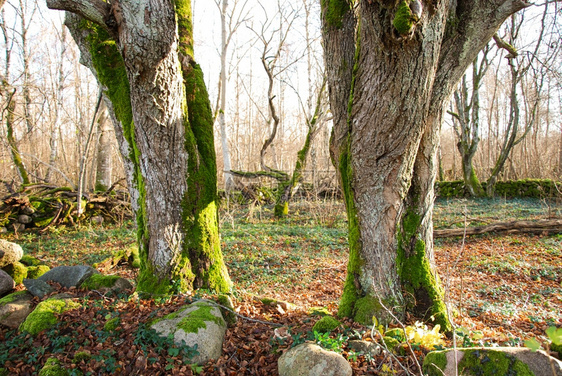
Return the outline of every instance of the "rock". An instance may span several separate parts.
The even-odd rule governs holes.
[[[517,375],[521,376],[532,375],[543,375],[562,376],[562,362],[548,355],[543,351],[533,351],[527,348],[497,347],[493,348],[479,348],[457,349],[458,375]],[[455,375],[455,354],[453,349],[442,351],[434,351],[429,353],[424,360],[423,366],[424,374],[431,376],[437,375],[442,376]]]
[[[6,233],[8,232],[7,228],[2,226],[1,228],[0,226],[0,233]]]
[[[41,302],[36,307],[27,317],[24,322],[20,325],[19,330],[23,332],[27,332],[34,336],[41,332],[54,326],[57,322],[57,315],[65,312],[69,310],[79,308],[80,304],[67,298],[63,293],[58,296],[53,297]]]
[[[29,216],[24,214],[22,214],[18,216],[18,222],[23,224],[27,224],[31,223],[33,219]]]
[[[104,217],[102,216],[94,216],[90,218],[91,223],[96,224],[94,225],[99,225],[103,224],[104,220]]]
[[[17,222],[14,222],[12,225],[15,233],[24,231],[26,227],[25,224]]]
[[[8,265],[3,268],[4,271],[12,277],[16,284],[21,284],[23,281],[23,279],[27,278],[27,274],[28,272],[27,267],[23,264],[19,262],[15,262],[12,264]]]
[[[29,206],[26,206],[21,209],[22,214],[29,215],[31,215],[35,213],[35,209],[33,207]]]
[[[99,272],[90,266],[83,265],[79,266],[60,266],[52,269],[37,279],[46,282],[52,281],[58,283],[67,288],[80,286],[85,280],[94,274],[99,274]]]
[[[348,343],[348,347],[352,350],[357,353],[367,354],[373,357],[378,355],[382,352],[382,347],[378,344],[373,342],[362,340],[349,340]]]
[[[15,288],[15,283],[12,277],[7,273],[3,270],[0,269],[0,296],[3,296]]]
[[[0,268],[1,268],[19,261],[23,255],[23,249],[18,244],[6,241],[7,240],[0,239]]]
[[[234,313],[234,306],[232,300],[230,296],[225,294],[222,294],[218,296],[217,300],[219,304],[229,309],[227,309],[220,307],[223,316],[229,327],[235,325],[237,321],[237,317]]]
[[[184,341],[186,345],[192,347],[196,345],[198,353],[191,361],[198,364],[202,364],[212,359],[217,359],[221,356],[223,343],[226,330],[226,323],[221,314],[219,307],[211,301],[205,300],[199,300],[153,323],[151,327],[158,332],[161,336],[166,337],[172,334],[175,343],[180,344]]]
[[[123,293],[133,290],[133,285],[127,280],[121,277],[115,275],[111,275],[93,274],[82,283],[79,287],[89,290],[98,290],[102,293],[112,292],[116,294]]]
[[[24,254],[20,260],[19,261],[25,265],[28,266],[35,266],[44,265],[45,263],[38,259],[32,256]]]
[[[311,343],[304,343],[293,348],[284,353],[279,359],[278,364],[278,371],[280,376],[352,376],[352,367],[343,356],[334,352],[323,349],[319,346]]]
[[[26,291],[19,291],[0,299],[0,324],[12,328],[18,328],[31,312],[33,304],[32,303],[33,296]]]
[[[34,296],[41,298],[45,296],[50,294],[56,290],[44,281],[36,279],[23,279],[23,283],[27,290]]]
[[[341,322],[329,315],[326,315],[316,322],[312,329],[317,332],[320,333],[329,333],[337,328],[341,325],[342,325]]]

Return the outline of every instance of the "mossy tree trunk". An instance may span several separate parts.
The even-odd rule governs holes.
[[[465,70],[507,17],[527,4],[516,0],[474,1],[469,4],[446,0],[415,4],[358,0],[351,5],[347,0],[322,0],[323,33],[334,126],[331,143],[332,158],[338,170],[348,213],[350,251],[347,277],[338,313],[367,324],[376,316],[382,323],[390,320],[389,309],[400,319],[407,312],[427,319],[432,316],[446,330],[450,329],[437,274],[433,267],[432,214],[440,127],[446,102]]]
[[[216,173],[211,111],[200,68],[193,60],[191,10],[190,1],[124,0],[110,5],[104,2],[81,0],[53,0],[46,2],[51,9],[67,10],[67,24],[81,49],[82,59],[92,70],[105,90],[111,115],[115,122],[117,136],[125,162],[133,207],[136,213],[141,264],[138,285],[140,291],[163,294],[203,287],[226,292],[232,287],[221,255],[218,232]]]

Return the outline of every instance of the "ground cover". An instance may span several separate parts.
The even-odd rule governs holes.
[[[233,298],[237,313],[253,320],[239,319],[236,325],[228,330],[222,357],[214,363],[199,367],[189,366],[189,349],[171,346],[164,340],[157,339],[144,324],[151,319],[163,316],[186,302],[205,296],[204,292],[167,298],[146,299],[142,296],[122,297],[104,296],[96,292],[68,291],[82,296],[85,302],[80,309],[66,312],[60,325],[33,338],[0,327],[0,364],[16,374],[35,374],[48,357],[55,356],[75,374],[138,374],[165,375],[198,373],[206,375],[276,375],[276,360],[284,350],[305,340],[314,340],[325,347],[341,351],[350,361],[356,375],[419,373],[417,367],[427,350],[413,345],[415,355],[379,356],[372,357],[356,354],[347,347],[348,340],[356,338],[371,339],[371,329],[346,321],[347,327],[338,329],[328,336],[315,336],[311,328],[320,317],[310,314],[311,307],[322,307],[335,315],[345,276],[347,257],[346,223],[342,203],[327,201],[318,203],[302,202],[294,206],[292,216],[280,222],[273,221],[272,208],[255,206],[232,208],[222,212],[222,246],[226,262],[236,288]],[[457,346],[488,345],[520,346],[529,338],[546,339],[545,330],[550,326],[562,327],[562,234],[547,236],[516,234],[503,235],[485,234],[467,238],[436,239],[435,257],[447,294],[457,331]],[[84,227],[78,229],[55,229],[42,235],[26,233],[17,236],[3,234],[2,238],[20,243],[25,252],[52,265],[92,264],[134,244],[134,229],[129,222],[118,228]],[[488,221],[545,218],[561,211],[560,205],[539,200],[443,200],[436,203],[435,217],[436,227],[447,228],[467,224],[478,225]],[[125,263],[107,271],[134,280],[137,271]],[[115,330],[104,330],[104,325],[111,320],[119,322]],[[275,304],[274,300],[288,302],[293,305]],[[416,319],[410,318],[405,324],[413,324]],[[445,346],[454,345],[449,337]]]

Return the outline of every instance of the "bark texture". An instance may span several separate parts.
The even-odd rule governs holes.
[[[338,170],[346,201],[349,225],[350,259],[339,314],[364,323],[371,323],[374,315],[379,321],[388,322],[392,313],[400,318],[407,312],[426,319],[432,318],[446,330],[450,329],[436,272],[433,267],[432,214],[434,195],[433,189],[437,168],[437,150],[444,105],[466,69],[504,20],[512,13],[525,6],[523,2],[511,0],[457,2],[450,0],[421,3],[421,13],[418,7],[410,9],[408,3],[362,0],[351,3],[345,0],[322,0],[323,32],[334,125],[331,144],[332,157]]]
[[[48,1],[48,7],[72,11],[79,16],[69,15],[67,22],[75,39],[81,48],[83,62],[90,66],[104,89],[109,109],[116,126],[116,133],[125,162],[133,206],[137,215],[138,235],[141,263],[138,284],[138,290],[154,293],[167,293],[203,287],[227,292],[231,285],[219,248],[216,200],[216,169],[210,109],[201,71],[193,61],[191,13],[190,1],[164,1],[124,0],[107,5],[96,1]]]

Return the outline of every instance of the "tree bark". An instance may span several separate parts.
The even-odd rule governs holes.
[[[562,220],[558,219],[559,220],[522,221],[500,222],[482,226],[462,228],[435,230],[434,235],[435,238],[442,238],[469,235],[477,235],[490,232],[513,233],[518,232],[540,234],[548,233],[549,234],[562,232]]]
[[[67,23],[81,50],[83,61],[91,62],[90,66],[105,90],[121,150],[124,156],[133,207],[136,213],[141,264],[137,287],[140,291],[161,294],[203,287],[219,291],[228,291],[232,286],[221,255],[218,231],[216,173],[211,111],[200,68],[193,60],[191,9],[190,1],[178,0],[174,4],[166,1],[122,0],[111,5],[97,1],[49,0],[49,8],[73,11],[81,17],[70,16]]]
[[[437,167],[436,154],[444,105],[468,66],[506,18],[526,4],[515,0],[473,1],[470,5],[447,0],[434,3],[423,3],[421,15],[414,14],[405,1],[399,4],[377,1],[356,1],[353,10],[346,0],[323,0],[322,5],[323,31],[332,110],[334,117],[331,151],[345,196],[349,227],[350,257],[339,313],[369,325],[375,316],[380,322],[388,322],[391,316],[385,306],[401,319],[408,312],[427,319],[431,316],[445,331],[450,329],[441,292],[433,265],[432,223],[433,189]],[[349,64],[349,56],[355,56],[354,62]]]
[[[109,118],[107,115],[107,109],[105,105],[101,111],[98,121],[98,128],[99,136],[98,141],[96,170],[95,189],[97,191],[105,191],[111,187],[112,183],[113,160],[112,159],[112,147],[111,142],[113,133]]]

